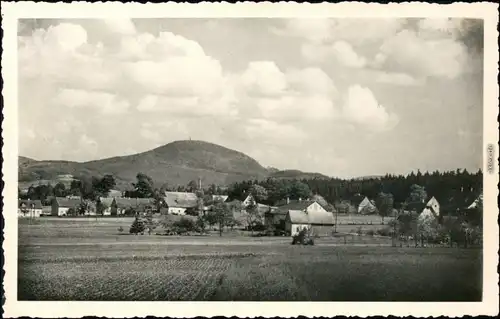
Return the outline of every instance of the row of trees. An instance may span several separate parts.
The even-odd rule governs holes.
[[[111,175],[105,175],[101,178],[97,177],[85,178],[72,180],[68,188],[65,183],[59,182],[53,186],[49,183],[35,186],[30,186],[25,194],[18,188],[18,195],[20,199],[24,199],[41,200],[45,205],[53,197],[57,197],[78,196],[86,200],[95,200],[100,197],[106,197],[110,191],[110,190],[114,188],[116,184],[115,178]]]

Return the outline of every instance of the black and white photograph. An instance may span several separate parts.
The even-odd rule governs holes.
[[[310,17],[215,16],[211,17],[127,16],[66,17],[22,16],[15,20],[15,95],[17,117],[12,158],[17,162],[12,174],[10,202],[18,205],[2,212],[8,228],[17,228],[13,244],[17,253],[14,299],[20,302],[132,302],[136,301],[345,302],[446,302],[485,303],[485,247],[492,236],[485,227],[497,220],[498,100],[486,112],[485,18],[451,15]],[[490,65],[494,72],[489,84],[496,86],[497,65]],[[498,293],[498,276],[488,290]],[[486,120],[494,133],[486,133]],[[498,254],[487,259],[498,263]],[[17,181],[17,199],[13,192]]]

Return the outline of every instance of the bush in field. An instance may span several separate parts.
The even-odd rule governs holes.
[[[195,222],[191,219],[182,217],[180,220],[174,222],[172,226],[172,227],[177,233],[182,234],[189,232],[197,231],[196,230],[196,226]]]
[[[67,211],[67,215],[70,216],[76,216],[76,210],[73,208],[69,208]]]
[[[118,232],[121,233],[125,230],[123,228],[121,225],[118,229]]]
[[[203,216],[199,216],[196,221],[195,224],[196,231],[200,233],[205,233],[206,227],[207,227],[207,223],[204,217]]]
[[[145,226],[143,222],[139,218],[135,218],[135,219],[130,228],[129,232],[132,234],[136,234],[136,235],[140,233],[143,234],[145,230]]]
[[[393,229],[390,227],[384,227],[386,228],[379,229],[375,232],[379,235],[382,236],[386,236],[388,237],[392,235],[393,233]]]
[[[371,229],[367,231],[366,234],[366,235],[370,236],[374,236],[375,234],[374,230]]]
[[[294,237],[293,235],[292,245],[297,245],[295,244],[302,245],[314,245],[314,240],[312,236],[310,236],[311,234],[309,229],[305,227],[304,226]]]
[[[356,232],[358,235],[362,235],[363,231],[361,226],[357,228]]]
[[[136,211],[134,208],[130,207],[126,209],[125,208],[124,215],[127,216],[135,216],[137,212]]]

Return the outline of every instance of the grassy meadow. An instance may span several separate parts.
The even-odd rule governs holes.
[[[220,237],[216,235],[172,237],[153,235],[137,235],[119,234],[117,228],[122,226],[127,234],[132,218],[67,219],[63,218],[42,218],[31,224],[24,222],[19,224],[18,299],[23,300],[245,300],[334,301],[477,301],[481,299],[482,283],[482,255],[480,249],[391,247],[389,238],[354,236],[317,239],[315,246],[292,246],[290,237],[257,237],[243,236],[237,232],[227,233]]]

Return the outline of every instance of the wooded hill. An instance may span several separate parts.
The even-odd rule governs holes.
[[[130,189],[131,185],[135,180],[137,173],[141,172],[151,177],[157,186],[167,183],[172,186],[185,185],[191,181],[201,179],[204,185],[216,184],[226,186],[234,182],[250,179],[264,179],[268,177],[285,178],[329,178],[319,173],[307,173],[296,170],[287,170],[281,171],[272,168],[268,169],[259,164],[256,160],[245,154],[219,145],[201,141],[186,140],[173,142],[146,152],[132,155],[115,157],[99,160],[84,162],[60,161],[39,161],[25,157],[19,156],[19,182],[21,188],[26,188],[31,185],[46,184],[50,182],[53,186],[59,182],[58,175],[71,174],[77,179],[91,179],[91,177],[102,177],[108,174],[113,175],[116,181],[116,187],[121,190]]]

